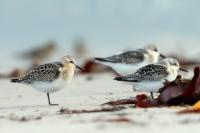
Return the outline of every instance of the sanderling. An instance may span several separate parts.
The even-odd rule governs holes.
[[[49,63],[37,66],[24,76],[16,79],[11,79],[11,82],[20,83],[24,84],[29,85],[34,88],[42,92],[44,92],[47,94],[48,100],[49,105],[58,105],[56,104],[51,104],[49,93],[55,92],[63,88],[66,84],[70,82],[74,76],[75,67],[82,70],[79,66],[75,65],[75,61],[72,57],[68,56],[65,56],[61,58],[61,60],[62,61]]]
[[[115,70],[118,74],[126,76],[124,75],[127,75],[132,74],[138,70],[140,68],[146,65],[151,64],[158,62],[159,58],[160,57],[165,58],[165,56],[158,52],[157,47],[154,45],[148,45],[143,48],[144,49],[140,49],[133,51],[128,51],[115,55],[105,58],[95,58],[95,60],[99,63],[101,63],[105,65],[109,66]]]
[[[20,57],[27,59],[38,59],[42,60],[47,58],[51,55],[53,54],[53,53],[56,49],[56,42],[49,40],[51,41],[49,41],[45,43],[44,42],[44,46],[33,48],[30,50],[20,54]]]
[[[153,92],[158,92],[159,89],[163,87],[165,82],[170,82],[175,80],[177,76],[177,71],[180,70],[188,72],[180,67],[178,61],[172,58],[166,58],[161,61],[155,64],[150,64],[143,67],[137,70],[134,74],[126,76],[117,77],[113,80],[124,81],[128,82],[134,85],[134,90],[151,92],[151,95],[153,99]]]

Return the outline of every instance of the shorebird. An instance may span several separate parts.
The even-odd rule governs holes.
[[[154,45],[147,45],[142,49],[138,49],[134,51],[128,51],[118,54],[109,57],[103,58],[95,58],[95,60],[99,63],[109,66],[119,74],[124,76],[127,75],[132,74],[138,70],[140,68],[146,65],[151,64],[158,62],[159,58],[160,57],[165,58],[165,56],[163,54],[159,53],[157,47]]]
[[[49,40],[51,41],[49,41],[45,43],[39,47],[33,48],[30,50],[20,54],[20,57],[27,59],[38,59],[42,60],[48,58],[49,58],[50,54],[51,56],[52,54],[56,49],[56,44],[57,46],[56,42]]]
[[[49,93],[55,92],[60,90],[61,89],[68,83],[73,79],[74,75],[75,68],[77,68],[81,70],[83,70],[83,69],[75,64],[75,60],[70,56],[63,56],[59,62],[54,62],[41,65],[38,66],[34,68],[24,76],[19,78],[11,79],[11,82],[20,83],[28,85],[34,88],[39,91],[44,92],[47,94],[48,102],[50,106],[53,105],[59,105],[57,104],[53,104],[51,103]]]
[[[169,82],[171,82],[175,80],[177,76],[177,72],[179,69],[183,71],[188,72],[180,67],[178,61],[172,58],[166,58],[161,61],[155,64],[150,64],[143,67],[137,70],[134,74],[126,76],[117,77],[113,80],[123,81],[131,83],[133,86],[134,84],[134,90],[139,91],[144,91],[151,92],[151,96],[153,99],[153,92],[158,92],[159,89],[163,87],[164,87],[164,83]]]

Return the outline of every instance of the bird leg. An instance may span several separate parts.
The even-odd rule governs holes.
[[[154,99],[153,92],[150,92],[151,98]]]
[[[49,93],[47,93],[47,95],[49,106],[57,106],[59,104],[51,104]]]

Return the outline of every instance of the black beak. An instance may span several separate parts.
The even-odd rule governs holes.
[[[179,68],[181,71],[188,72],[188,71],[182,68]]]
[[[160,53],[160,57],[165,58],[166,58],[166,56]]]
[[[85,70],[79,66],[77,65],[74,66],[84,72]]]

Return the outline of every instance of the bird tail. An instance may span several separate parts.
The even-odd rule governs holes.
[[[10,82],[12,82],[16,83],[22,81],[20,79],[14,78],[15,79],[11,79]]]
[[[133,78],[132,78],[125,76],[118,76],[120,77],[115,77],[114,80],[120,81],[133,82],[139,82],[139,81]]]
[[[93,58],[97,61],[108,62],[110,62],[105,58]]]
[[[124,81],[124,77],[120,76],[121,77],[115,77],[114,80],[120,81]]]

